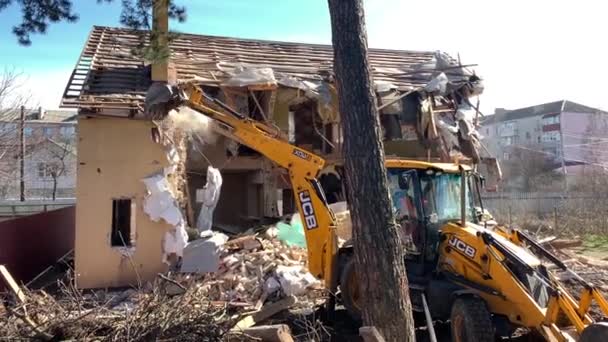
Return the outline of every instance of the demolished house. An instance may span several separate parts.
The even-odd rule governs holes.
[[[187,243],[186,227],[210,226],[211,214],[214,226],[235,231],[269,218],[276,218],[294,212],[293,199],[286,173],[254,151],[215,133],[211,122],[191,110],[172,113],[162,122],[143,117],[143,101],[153,78],[150,63],[132,55],[140,41],[139,33],[121,28],[93,27],[65,91],[61,106],[79,109],[78,170],[75,255],[76,284],[82,288],[122,286],[153,278],[175,263]],[[170,41],[171,54],[167,76],[176,82],[193,81],[240,113],[272,125],[290,142],[325,158],[329,165],[323,175],[328,192],[339,184],[342,136],[333,71],[331,46],[180,34]],[[444,53],[370,49],[369,54],[384,136],[387,157],[479,163],[487,157],[475,128],[480,117],[476,98],[483,90],[481,79],[466,67]],[[332,194],[334,203],[340,200],[340,194]]]

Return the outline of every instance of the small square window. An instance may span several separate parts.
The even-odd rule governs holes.
[[[60,128],[60,131],[64,138],[71,138],[75,133],[75,127],[71,126],[64,126]]]
[[[47,137],[51,137],[53,136],[55,132],[55,128],[53,127],[43,127],[43,134]]]

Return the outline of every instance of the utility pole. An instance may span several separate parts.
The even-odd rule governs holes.
[[[20,163],[20,201],[25,202],[25,177],[24,173],[25,165],[24,158],[25,160],[25,132],[24,134],[25,128],[25,106],[21,106],[20,121],[20,159],[19,157]]]

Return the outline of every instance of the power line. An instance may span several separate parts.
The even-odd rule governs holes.
[[[554,156],[552,157],[560,158],[561,156],[555,153],[548,152],[529,148],[523,146],[517,145],[509,145],[512,147],[531,151],[547,155]],[[604,168],[608,167],[608,162],[608,160],[604,160],[600,161],[603,162],[607,163],[607,164],[600,164],[587,161],[570,158],[565,158],[566,161],[570,161],[579,162],[590,165],[600,166]]]
[[[602,137],[598,137],[590,135],[581,134],[563,133],[562,134],[562,135],[572,137],[583,139],[590,139],[595,140],[608,141],[608,138]]]
[[[608,141],[602,141],[600,142],[587,143],[575,144],[563,144],[563,147],[571,147],[584,146],[599,145],[604,144],[608,144]]]

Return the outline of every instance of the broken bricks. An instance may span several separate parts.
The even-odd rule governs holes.
[[[260,301],[264,302],[267,298],[294,295],[303,295],[307,290],[315,288],[321,284],[306,270],[307,252],[304,248],[287,247],[277,240],[268,240],[251,235],[230,240],[224,244],[224,253],[221,258],[218,272],[207,274],[199,286],[206,287],[215,300],[246,302],[254,305]]]

